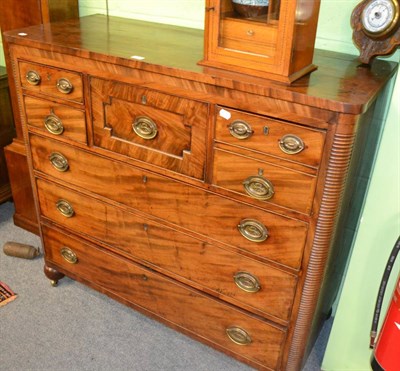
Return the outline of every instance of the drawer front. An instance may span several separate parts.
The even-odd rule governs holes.
[[[247,196],[260,201],[260,205],[266,206],[270,203],[289,208],[308,214],[311,212],[313,198],[316,185],[316,177],[284,167],[251,158],[231,152],[215,148],[214,157],[213,184],[218,186]]]
[[[89,235],[138,258],[184,278],[213,291],[213,294],[239,305],[247,307],[253,307],[272,316],[285,320],[289,318],[296,286],[297,278],[272,267],[206,243],[137,215],[98,201],[54,184],[37,180],[40,208],[42,215],[61,225],[79,233]],[[57,209],[57,203],[61,200],[67,201],[74,211],[71,217],[66,216]]]
[[[61,137],[70,139],[78,142],[87,143],[85,119],[85,112],[60,104],[45,100],[25,96],[24,99],[26,115],[26,119],[28,127],[40,129],[42,132],[54,137]]]
[[[65,235],[44,226],[43,230],[46,259],[65,270],[94,283],[122,298],[189,332],[206,339],[210,342],[248,359],[274,369],[278,366],[286,333],[279,328],[255,318],[220,301],[206,296],[196,291],[156,273],[145,269],[129,261],[97,248],[69,235]],[[227,335],[227,328],[234,327],[245,330],[251,342],[247,345],[236,345]],[[61,250],[66,248],[70,250],[63,250],[68,260],[63,257]],[[75,255],[76,264],[70,262]]]
[[[142,87],[93,78],[91,78],[91,94],[93,114],[93,125],[94,145],[103,148],[180,173],[200,179],[204,178],[206,151],[206,137],[208,117],[208,105],[179,97],[166,94]]]
[[[294,268],[299,269],[308,228],[307,224],[296,220],[283,217],[221,197],[198,188],[173,181],[166,177],[159,176],[122,163],[112,161],[48,139],[32,135],[30,139],[32,150],[33,165],[35,169],[61,180],[144,212],[228,245],[232,248],[241,250]],[[58,153],[64,156],[68,164],[66,171],[57,171],[49,160],[52,153]],[[267,237],[262,239],[263,227],[246,226],[244,220],[248,219],[255,220],[267,228]],[[253,236],[260,235],[260,241],[254,242]]]
[[[228,108],[218,107],[216,119],[216,132],[215,137],[216,141],[222,142],[233,145],[298,162],[314,167],[318,167],[321,159],[325,138],[325,132],[311,129],[296,125],[275,120],[265,117],[248,114]]]
[[[259,23],[253,21],[250,27],[248,23],[240,19],[226,18],[221,21],[221,27],[220,46],[228,49],[239,50],[245,52],[254,53],[258,55],[266,55],[270,58],[274,57],[276,53],[276,45],[278,29],[277,28],[269,27],[261,22]]]
[[[78,73],[34,63],[29,63],[21,61],[19,64],[19,70],[22,87],[30,91],[43,94],[48,95],[62,99],[83,103],[83,89],[82,76]]]

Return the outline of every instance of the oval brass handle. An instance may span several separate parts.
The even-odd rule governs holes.
[[[258,278],[251,274],[251,273],[240,271],[242,272],[237,272],[234,276],[234,281],[237,286],[242,290],[249,293],[254,293],[258,292],[261,288]]]
[[[28,83],[35,86],[39,84],[41,82],[41,78],[38,72],[37,72],[33,70],[29,70],[26,75],[26,79]]]
[[[133,131],[140,137],[144,139],[149,140],[153,139],[157,136],[158,130],[156,123],[150,118],[145,116],[138,116],[132,125]]]
[[[65,172],[69,169],[69,165],[68,161],[65,156],[60,153],[56,152],[52,152],[49,157],[49,159],[53,167],[57,170],[61,172]]]
[[[60,135],[63,133],[64,129],[63,124],[60,118],[54,114],[52,113],[44,118],[44,125],[47,130],[52,134],[56,135]]]
[[[305,145],[302,139],[295,135],[289,134],[284,136],[278,141],[280,149],[285,153],[291,155],[299,153],[304,150],[305,146]]]
[[[254,242],[263,242],[268,238],[269,234],[268,230],[265,225],[258,221],[253,219],[243,219],[238,226],[238,230],[242,235],[244,237],[248,240]]]
[[[249,345],[252,341],[252,340],[249,334],[243,329],[239,327],[235,326],[232,326],[226,329],[226,331],[227,335],[232,342],[239,345]]]
[[[60,251],[61,255],[68,263],[73,264],[77,264],[78,262],[78,258],[75,252],[71,249],[67,247],[63,247]]]
[[[62,199],[57,201],[56,206],[57,210],[64,216],[68,218],[71,218],[75,214],[74,210],[72,206],[68,201]]]
[[[246,139],[252,136],[253,132],[251,125],[244,121],[240,120],[234,120],[228,127],[230,134],[234,137],[238,139]]]
[[[73,88],[73,86],[71,82],[67,79],[65,78],[61,78],[57,80],[56,86],[59,91],[64,94],[68,94],[72,92]]]
[[[261,176],[251,176],[243,181],[243,185],[247,194],[252,197],[256,199],[263,200],[267,200],[273,197],[275,192],[273,184],[267,179]]]

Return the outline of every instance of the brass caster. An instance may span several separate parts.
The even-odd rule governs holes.
[[[58,281],[56,280],[51,280],[50,282],[52,287],[57,287],[58,285]]]

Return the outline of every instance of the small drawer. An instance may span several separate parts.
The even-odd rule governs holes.
[[[216,132],[215,137],[216,141],[279,157],[305,164],[316,168],[319,166],[325,140],[325,132],[311,129],[298,125],[287,123],[261,116],[249,114],[228,108],[218,107],[216,121]]]
[[[241,19],[229,18],[222,19],[220,25],[220,46],[226,48],[264,55],[270,57],[275,56],[278,28],[261,22],[247,22]]]
[[[92,77],[91,82],[91,93],[93,113],[93,125],[94,145],[142,161],[199,179],[204,179],[206,151],[206,139],[208,116],[208,104],[190,100],[138,86],[103,80]]]
[[[34,169],[68,183],[126,205],[217,241],[227,244],[232,249],[238,249],[259,257],[283,264],[296,269],[300,269],[303,253],[303,249],[308,230],[308,224],[300,221],[264,211],[206,191],[197,187],[189,186],[162,176],[147,172],[126,164],[110,160],[47,138],[31,135],[30,139],[33,164]],[[256,242],[253,237],[262,234],[262,228],[258,228],[259,232],[250,225],[249,229],[243,221],[247,219],[256,220],[267,228],[267,237]]]
[[[49,101],[25,96],[24,98],[26,117],[28,127],[40,129],[42,132],[54,137],[61,137],[71,139],[71,140],[87,144],[85,117],[85,112],[60,104]]]
[[[44,65],[24,62],[20,60],[19,65],[19,71],[22,88],[42,94],[52,96],[74,102],[83,103],[83,86],[81,74]]]
[[[215,149],[214,156],[213,185],[233,191],[259,201],[266,206],[271,203],[298,211],[307,214],[311,212],[313,198],[316,185],[316,177],[284,167],[279,166],[224,150],[219,149]]]
[[[89,235],[134,257],[158,267],[167,272],[181,277],[188,282],[193,282],[217,296],[247,309],[253,308],[268,315],[288,321],[290,316],[297,282],[297,277],[251,259],[207,243],[150,220],[67,189],[42,180],[37,180],[40,209],[43,216],[77,233]]]
[[[283,350],[283,346],[286,339],[286,329],[272,324],[250,315],[223,302],[205,295],[198,291],[152,271],[148,270],[137,264],[87,243],[68,233],[68,235],[44,226],[43,233],[46,260],[68,274],[69,273],[93,283],[105,291],[130,302],[132,306],[138,306],[164,322],[169,323],[195,336],[204,339],[211,345],[221,348],[246,359],[272,369],[277,369]]]

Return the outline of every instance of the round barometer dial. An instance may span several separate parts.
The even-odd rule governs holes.
[[[359,60],[365,64],[369,64],[374,57],[381,55],[387,55],[393,53],[400,44],[400,0],[362,0],[354,9],[351,18],[351,25],[353,29],[353,39],[360,52]]]
[[[397,24],[399,19],[399,7],[398,3],[392,0],[372,0],[368,2],[361,15],[361,22],[365,32],[371,36],[381,37],[390,33],[394,28]]]

